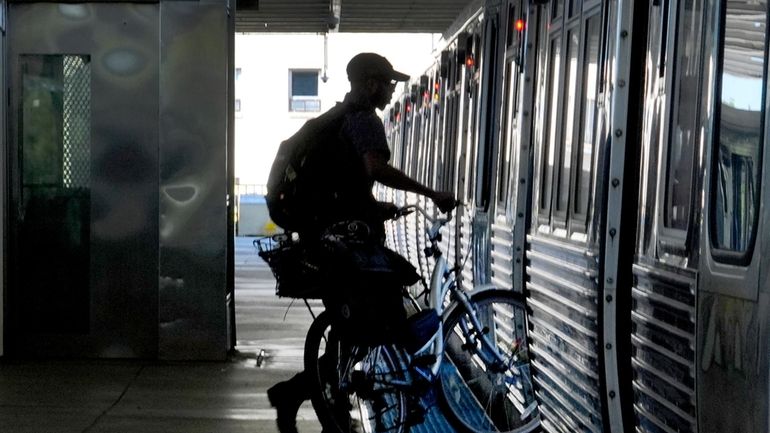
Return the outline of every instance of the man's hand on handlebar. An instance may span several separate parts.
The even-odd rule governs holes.
[[[383,221],[397,218],[399,215],[400,208],[393,203],[388,202],[384,202],[378,201],[377,206],[379,215]]]
[[[430,197],[442,213],[446,213],[449,212],[455,208],[459,203],[455,198],[453,193],[437,191]]]

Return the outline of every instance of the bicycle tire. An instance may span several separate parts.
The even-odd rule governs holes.
[[[466,310],[459,304],[453,304],[444,317],[444,334],[445,350],[439,377],[439,397],[446,412],[459,430],[478,433],[495,432],[524,433],[537,430],[540,424],[538,411],[530,376],[526,337],[527,326],[525,305],[522,296],[511,291],[487,287],[476,292],[469,298],[485,329],[480,332],[495,348],[508,347],[516,349],[500,351],[508,365],[497,369],[485,364],[481,357],[473,353],[481,350],[482,345],[469,343],[461,327],[468,322]]]
[[[379,432],[400,433],[406,432],[407,398],[402,389],[388,385],[390,379],[387,375],[394,375],[403,380],[404,369],[397,348],[390,346],[375,346],[371,348],[356,346],[346,347],[333,332],[331,315],[324,311],[312,323],[305,340],[304,364],[306,373],[310,379],[310,390],[311,402],[325,433]],[[347,363],[350,351],[359,353],[354,362]],[[350,380],[354,374],[358,380]],[[355,366],[355,375],[350,369]],[[379,403],[374,403],[375,397]]]

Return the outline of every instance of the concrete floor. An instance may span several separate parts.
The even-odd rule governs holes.
[[[195,362],[175,363],[97,360],[3,361],[0,365],[0,432],[5,433],[228,433],[275,433],[274,411],[266,399],[266,389],[278,381],[289,377],[301,368],[302,344],[312,318],[301,301],[287,310],[291,300],[275,298],[273,276],[252,248],[252,238],[236,238],[236,305],[238,353],[227,362]],[[300,410],[297,424],[301,433],[320,432],[320,426],[310,405],[306,403]]]

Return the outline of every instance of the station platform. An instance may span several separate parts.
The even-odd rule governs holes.
[[[276,433],[275,414],[266,397],[266,390],[276,382],[287,379],[301,369],[304,338],[312,319],[303,302],[277,298],[274,293],[274,280],[268,268],[256,254],[252,244],[253,238],[239,236],[236,240],[236,316],[238,344],[234,355],[224,362],[169,362],[114,360],[0,360],[0,433]],[[310,403],[306,402],[298,413],[298,428],[301,433],[320,432],[321,428]],[[413,428],[412,432],[447,432],[451,429],[435,408],[424,425]],[[321,312],[320,302],[314,305]]]

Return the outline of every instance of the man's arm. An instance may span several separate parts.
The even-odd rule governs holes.
[[[386,186],[397,189],[416,193],[432,199],[442,212],[447,212],[453,209],[457,205],[453,193],[436,191],[416,181],[408,176],[400,170],[388,164],[387,159],[381,154],[371,150],[364,155],[364,161],[367,174],[377,181]]]

